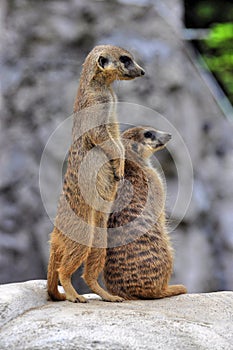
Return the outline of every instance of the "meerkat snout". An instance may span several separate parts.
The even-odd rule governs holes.
[[[161,145],[165,145],[171,138],[173,136],[169,133],[160,133],[162,134],[158,136],[158,140]]]
[[[133,58],[126,55],[123,55],[119,57],[119,60],[122,65],[123,70],[124,72],[123,74],[125,78],[133,79],[133,78],[145,75],[145,71],[137,64]]]

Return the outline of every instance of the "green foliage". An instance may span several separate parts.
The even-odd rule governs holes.
[[[233,103],[233,23],[227,22],[229,23],[220,23],[213,25],[211,29],[208,37],[202,42],[202,46],[203,56],[209,68],[216,76],[218,80],[219,80],[230,99],[231,103]]]
[[[225,23],[215,24],[212,28],[210,32],[210,34],[206,41],[208,47],[225,47],[225,44],[230,44],[230,40],[233,40],[233,27],[233,23],[227,22],[229,23]],[[233,41],[231,43],[233,48]]]

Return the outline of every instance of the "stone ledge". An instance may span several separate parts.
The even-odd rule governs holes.
[[[233,349],[233,292],[222,292],[202,294],[190,294],[158,300],[130,301],[119,303],[107,303],[102,301],[94,294],[85,295],[91,300],[86,304],[73,304],[67,301],[56,303],[47,301],[46,286],[46,281],[40,280],[21,283],[9,284],[0,286],[0,323],[1,329],[0,350],[11,349],[38,349],[42,350],[61,349],[100,349],[120,350],[137,349],[172,349],[176,350],[203,349],[219,350]]]

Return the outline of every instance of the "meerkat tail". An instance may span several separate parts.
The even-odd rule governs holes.
[[[54,301],[62,301],[66,300],[66,297],[64,293],[60,293],[58,290],[58,284],[59,278],[57,268],[57,263],[56,252],[52,251],[50,257],[48,266],[47,283],[47,290],[49,298]]]
[[[167,297],[174,296],[182,294],[186,294],[187,292],[187,290],[185,286],[183,285],[170,285],[165,288],[166,289],[161,290],[157,298],[162,298]]]

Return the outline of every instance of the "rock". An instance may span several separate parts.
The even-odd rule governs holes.
[[[82,350],[93,349],[127,350],[178,349],[206,349],[218,350],[232,349],[233,339],[233,292],[223,292],[204,294],[190,294],[169,298],[157,300],[129,301],[121,303],[106,303],[100,300],[98,296],[94,294],[86,295],[90,302],[86,304],[74,304],[67,301],[56,303],[47,301],[46,282],[41,280],[0,286],[1,333],[0,344],[1,350],[15,349],[19,350],[34,349],[46,350],[59,349],[78,349]]]
[[[232,126],[222,112],[195,66],[193,56],[182,37],[183,2],[179,0],[129,0],[107,1],[80,0],[14,1],[1,0],[0,4],[2,73],[1,78],[2,88],[1,105],[0,150],[0,216],[0,283],[45,277],[48,254],[48,241],[51,230],[47,214],[52,218],[56,215],[57,203],[62,185],[63,145],[70,136],[68,129],[62,130],[57,141],[49,149],[45,170],[39,180],[40,163],[45,145],[57,126],[71,115],[82,64],[86,54],[98,43],[108,43],[127,47],[146,70],[146,76],[131,82],[120,82],[115,85],[119,101],[125,101],[132,106],[145,106],[144,110],[130,110],[126,114],[129,124],[143,124],[158,127],[158,112],[164,116],[167,123],[164,127],[165,132],[170,123],[184,140],[189,150],[194,171],[194,186],[190,207],[177,234],[181,238],[175,247],[177,260],[174,278],[175,283],[187,281],[191,290],[196,292],[220,289],[232,289],[232,245],[233,151]],[[171,219],[177,222],[184,216],[187,205],[181,206],[188,196],[192,176],[187,168],[187,158],[183,157],[185,147],[180,147],[172,131],[173,137],[168,146],[169,157],[161,156],[161,163],[167,182],[168,193],[167,200],[169,212],[175,207],[177,197],[180,193],[179,208]],[[81,292],[87,291],[80,287]]]
[[[1,327],[6,323],[17,317],[30,309],[38,307],[46,304],[46,281],[27,281],[29,282],[1,285],[0,288],[1,292],[0,305],[0,313],[1,317],[0,324]]]

